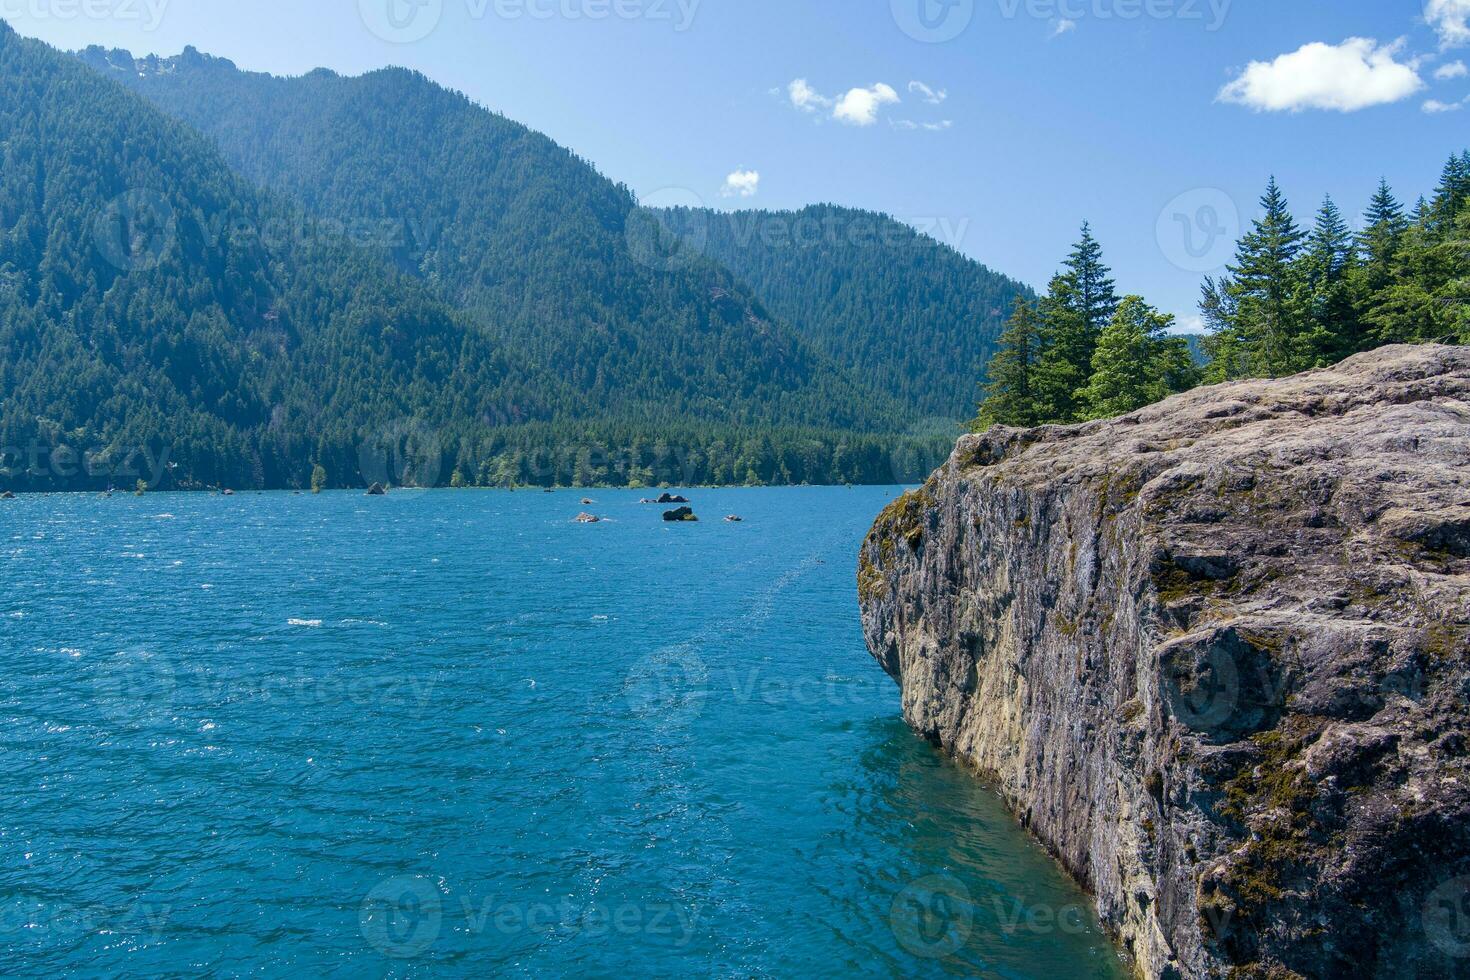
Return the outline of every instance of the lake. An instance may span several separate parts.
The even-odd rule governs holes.
[[[687,490],[702,523],[670,525],[631,491],[397,491],[378,499],[359,493],[23,497],[0,503],[0,848],[0,959],[8,975],[204,973],[319,976],[544,974],[777,976],[846,973],[886,976],[1123,977],[1088,900],[1010,818],[996,796],[905,728],[896,687],[866,654],[858,622],[854,568],[859,541],[896,488]],[[583,509],[607,517],[597,525],[572,523]]]

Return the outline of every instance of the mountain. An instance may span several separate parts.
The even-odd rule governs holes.
[[[0,23],[0,408],[1,481],[16,488],[53,489],[155,480],[167,462],[179,483],[279,486],[304,477],[314,459],[329,463],[343,477],[363,438],[381,419],[473,417],[490,406],[476,392],[515,390],[527,377],[486,338],[464,330],[452,312],[419,284],[342,241],[314,233],[290,208],[259,194],[229,170],[209,141],[72,60]],[[270,229],[303,229],[306,234],[270,234]]]
[[[348,179],[372,168],[365,158],[321,159],[326,194],[362,194],[354,221],[308,211],[297,195],[241,175],[211,139],[110,79],[0,23],[0,414],[0,488],[56,490],[115,485],[302,487],[320,465],[333,485],[358,485],[375,477],[416,483],[886,482],[912,474],[942,450],[933,441],[896,435],[907,424],[892,401],[853,380],[763,311],[744,286],[709,260],[647,251],[640,265],[628,243],[657,249],[656,227],[628,226],[627,193],[593,182],[558,221],[548,217],[560,185],[537,183],[534,163],[518,200],[436,201],[441,211],[404,211],[403,219],[445,220],[443,232],[398,236],[377,196],[392,186]],[[384,116],[489,115],[407,73],[386,71],[371,81],[425,97],[432,105],[400,104]],[[520,136],[570,173],[591,171],[547,141],[521,130]],[[485,153],[459,167],[461,181],[478,187]],[[493,214],[494,221],[465,220],[473,209]],[[529,165],[510,153],[509,171]]]
[[[758,426],[793,425],[870,432],[905,428],[908,419],[898,401],[859,383],[765,310],[753,291],[714,260],[681,251],[639,207],[632,194],[553,141],[409,70],[391,68],[347,78],[323,69],[292,79],[238,70],[232,62],[190,50],[167,60],[91,48],[79,55],[86,64],[131,86],[165,112],[210,136],[236,172],[253,183],[288,196],[310,213],[357,230],[359,239],[423,281],[502,344],[569,384],[575,400],[556,406],[549,419],[638,419],[658,425],[693,420]]]
[[[972,260],[942,242],[884,214],[820,204],[797,211],[717,211],[705,209],[670,209],[664,217],[672,231],[750,284],[775,315],[792,324],[816,348],[924,416],[966,420],[974,414],[978,385],[1017,296],[1032,296],[1029,288]]]

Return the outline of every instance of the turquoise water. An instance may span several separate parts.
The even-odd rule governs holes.
[[[982,787],[905,730],[895,688],[866,654],[857,621],[853,565],[858,543],[892,488],[692,491],[703,524],[667,526],[631,492],[579,492],[396,492],[388,496],[274,494],[26,497],[0,503],[0,966],[6,976],[216,974],[347,976],[636,975],[1120,976],[1090,906]],[[600,525],[571,523],[581,509],[608,516]]]

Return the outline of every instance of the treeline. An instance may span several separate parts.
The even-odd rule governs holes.
[[[1262,214],[1239,244],[1235,260],[1222,278],[1205,280],[1201,309],[1211,333],[1204,346],[1212,360],[1205,377],[1210,381],[1282,375],[1328,365],[1357,352],[1392,343],[1470,342],[1470,247],[1470,151],[1450,158],[1432,198],[1420,198],[1409,213],[1382,181],[1365,214],[1362,231],[1353,235],[1331,198],[1324,201],[1310,230],[1299,227],[1274,179],[1261,200]]]
[[[449,486],[515,487],[590,486],[637,487],[707,485],[895,484],[921,481],[947,456],[953,445],[953,434],[929,436],[870,436],[847,433],[794,430],[757,431],[730,429],[672,431],[655,437],[617,427],[601,427],[597,433],[558,431],[556,426],[528,426],[514,430],[489,433],[446,454],[444,472]]]
[[[1087,228],[1045,296],[1035,303],[1018,302],[987,373],[976,428],[1074,422],[1126,413],[1198,384],[1254,377],[1275,377],[1326,366],[1353,354],[1391,343],[1470,343],[1470,151],[1450,157],[1435,193],[1407,210],[1384,180],[1372,199],[1356,234],[1329,196],[1309,229],[1299,225],[1274,177],[1260,200],[1261,210],[1221,276],[1205,279],[1200,307],[1208,333],[1200,345],[1208,363],[1197,371],[1184,338],[1169,335],[1174,321],[1135,296],[1118,299],[1098,245]]]
[[[674,427],[653,437],[640,427],[602,423],[595,428],[534,424],[505,429],[456,430],[407,419],[358,433],[334,432],[307,442],[278,431],[253,438],[235,433],[181,431],[171,422],[164,431],[138,433],[137,442],[88,445],[57,431],[43,438],[0,445],[0,489],[40,492],[146,488],[154,490],[360,488],[373,484],[422,487],[639,487],[707,485],[895,484],[919,482],[942,461],[952,448],[953,434],[879,436],[806,430]]]

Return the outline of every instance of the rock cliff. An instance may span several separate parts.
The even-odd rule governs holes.
[[[1000,428],[961,439],[946,466],[881,514],[858,560],[863,626],[872,655],[900,684],[907,723],[994,784],[1024,823],[1096,897],[1102,917],[1146,977],[1470,976],[1470,347],[1388,347],[1303,376],[1202,388],[1115,420],[1023,430]]]

